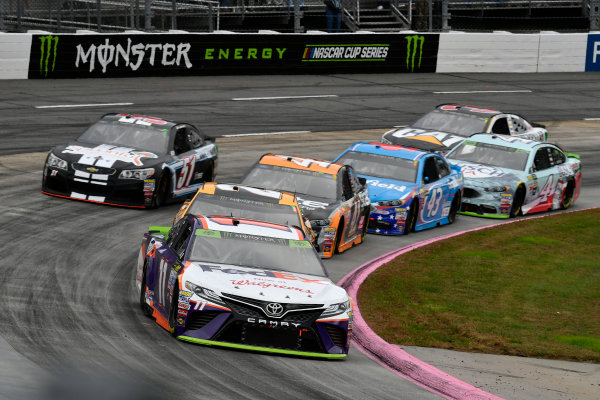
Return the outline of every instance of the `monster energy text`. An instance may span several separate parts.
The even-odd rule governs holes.
[[[410,68],[414,72],[415,64],[415,60],[417,53],[417,48],[419,52],[418,59],[418,64],[417,68],[419,69],[421,66],[423,47],[425,40],[425,36],[415,35],[404,37],[407,41],[406,66],[408,70]]]
[[[54,71],[57,54],[57,50],[59,41],[59,36],[48,35],[39,37],[41,42],[40,53],[40,75],[47,77],[51,59],[51,71]]]

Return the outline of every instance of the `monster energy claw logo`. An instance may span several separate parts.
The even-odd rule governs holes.
[[[51,53],[52,57],[51,71],[54,71],[57,53],[59,38],[58,36],[49,35],[39,37],[41,42],[40,55],[40,75],[44,75],[46,77],[48,74]]]
[[[410,65],[411,72],[414,71],[417,48],[419,49],[418,64],[417,69],[421,67],[422,54],[423,50],[423,45],[425,41],[425,37],[418,35],[406,36],[405,38],[407,41],[406,66],[408,70]],[[412,52],[410,51],[412,47]]]

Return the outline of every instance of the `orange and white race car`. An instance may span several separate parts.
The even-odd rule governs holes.
[[[296,156],[269,154],[264,154],[242,180],[242,184],[290,192],[296,195],[303,215],[310,220],[310,224],[316,235],[315,245],[321,257],[327,258],[350,248],[354,245],[362,243],[367,231],[367,225],[371,208],[366,181],[358,177],[351,166],[320,160]]]
[[[198,190],[195,196],[183,204],[174,219],[173,225],[187,214],[211,216],[226,216],[294,226],[302,230],[308,241],[314,242],[316,238],[315,233],[311,228],[308,219],[303,216],[297,200],[293,194],[281,191],[269,190],[238,184],[227,184],[212,182],[206,182]]]

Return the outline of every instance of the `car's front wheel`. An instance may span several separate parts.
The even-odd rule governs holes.
[[[179,289],[176,285],[173,290],[173,295],[171,300],[169,316],[169,325],[171,334],[175,337],[177,336],[177,322],[178,314],[177,316],[178,310]],[[177,285],[177,280],[174,284]]]
[[[157,208],[165,204],[167,196],[167,194],[169,179],[166,171],[163,171],[156,186],[154,194],[152,198],[152,202],[150,208]]]
[[[414,231],[416,224],[417,217],[419,205],[418,200],[415,198],[411,204],[409,212],[407,217],[403,234],[408,235],[409,233]]]
[[[457,191],[452,202],[450,210],[448,216],[448,224],[452,224],[456,219],[456,216],[461,206],[461,202],[462,200],[460,191]]]
[[[513,202],[511,208],[509,216],[512,218],[522,214],[522,206],[525,199],[525,190],[523,186],[519,186],[513,198]]]
[[[139,302],[140,300],[140,306],[144,315],[148,317],[152,316],[153,312],[152,308],[146,303],[145,295],[146,291],[146,285],[147,265],[147,261],[145,261],[144,264],[141,284],[140,297]]]

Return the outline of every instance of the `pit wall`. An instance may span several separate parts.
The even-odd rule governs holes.
[[[310,32],[306,34],[285,34],[268,31],[248,34],[237,34],[229,32],[199,33],[174,32],[155,34],[133,32],[106,34],[87,31],[75,34],[55,34],[39,31],[25,33],[0,33],[0,79],[41,79],[118,77],[255,74],[404,73],[519,73],[600,71],[600,32],[563,34],[552,32],[543,32],[536,34],[513,34],[506,32],[482,33],[449,32],[445,33],[420,33],[414,32],[329,34],[321,32]]]

